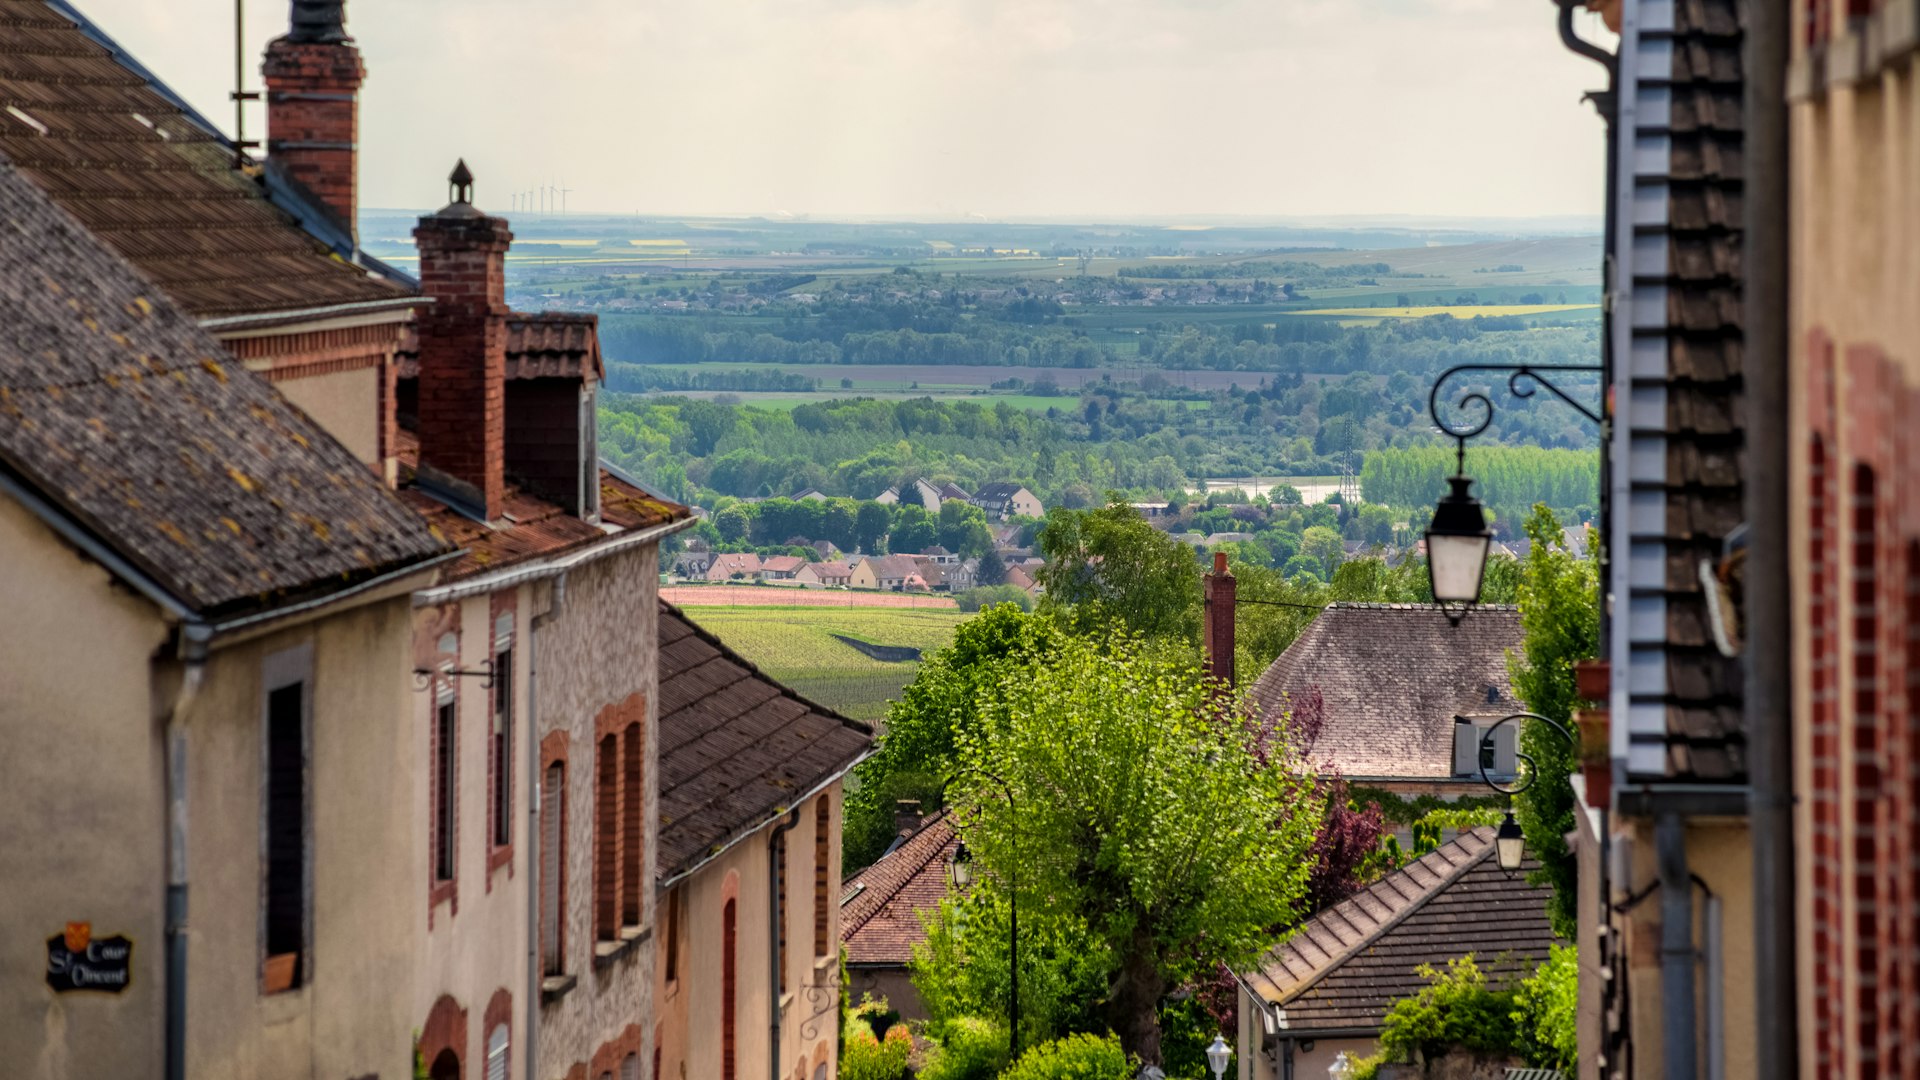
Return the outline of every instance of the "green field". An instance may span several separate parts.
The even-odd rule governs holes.
[[[874,660],[832,636],[837,633],[875,644],[917,647],[927,654],[948,644],[958,623],[966,616],[957,611],[871,608],[714,607],[694,606],[683,609],[686,615],[771,676],[806,697],[855,719],[874,723],[884,719],[888,702],[915,676],[917,662],[892,663]]]

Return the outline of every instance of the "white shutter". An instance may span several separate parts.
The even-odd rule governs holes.
[[[563,864],[561,860],[564,786],[564,766],[556,762],[547,769],[541,792],[541,907],[540,940],[545,974],[558,974],[564,971],[560,947],[561,905]]]
[[[1454,729],[1453,771],[1455,776],[1477,776],[1479,772],[1479,745],[1480,729],[1473,724],[1456,722]]]
[[[508,1080],[509,1034],[506,1025],[502,1024],[495,1027],[489,1037],[486,1054],[485,1080]]]
[[[620,1080],[640,1080],[640,1066],[638,1054],[628,1054],[621,1064]]]
[[[1506,724],[1495,729],[1493,733],[1494,760],[1491,772],[1499,776],[1514,776],[1517,770],[1517,724]]]

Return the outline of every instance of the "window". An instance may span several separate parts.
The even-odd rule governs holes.
[[[622,925],[636,927],[641,923],[643,901],[642,874],[644,791],[641,728],[637,722],[627,726],[622,737],[622,771],[623,775],[621,876],[622,880]]]
[[[829,795],[821,794],[816,801],[814,832],[814,893],[813,900],[814,932],[814,954],[817,959],[829,956],[830,909],[829,905],[830,811]]]
[[[682,890],[677,886],[670,891],[667,899],[668,911],[666,944],[666,961],[665,980],[671,983],[678,980],[680,926],[682,899]]]
[[[1878,544],[1876,479],[1872,467],[1856,465],[1850,530],[1853,596],[1853,759],[1854,809],[1850,832],[1856,853],[1854,877],[1857,964],[1863,977],[1854,997],[1858,1013],[1858,1045],[1863,1065],[1871,1066],[1879,1038],[1879,1018],[1873,980],[1865,976],[1879,970],[1881,932],[1878,920],[1884,916],[1876,872],[1875,844],[1882,825],[1889,824],[1881,792],[1884,761],[1881,733],[1882,704],[1879,641],[1881,618],[1877,566]]]
[[[1498,777],[1515,776],[1517,765],[1516,742],[1517,731],[1514,723],[1492,728],[1492,737],[1483,743],[1490,725],[1479,725],[1465,717],[1456,717],[1454,743],[1454,775],[1479,777],[1483,764],[1488,775]]]
[[[729,898],[723,906],[722,930],[721,1073],[722,1080],[737,1080],[736,1029],[736,995],[737,991],[736,918],[737,900]]]
[[[511,845],[513,820],[512,807],[513,709],[513,651],[510,647],[499,650],[495,655],[491,679],[493,686],[492,728],[490,744],[490,754],[492,769],[491,788],[492,845],[497,848]]]
[[[565,763],[555,761],[547,766],[541,788],[541,838],[540,842],[541,912],[540,934],[543,973],[548,976],[564,975],[563,927],[565,852]]]
[[[596,936],[600,941],[611,941],[617,937],[616,866],[616,817],[618,786],[617,739],[612,733],[600,739],[596,761],[597,771],[595,837],[595,861],[594,920]]]
[[[449,882],[455,878],[455,826],[457,702],[452,696],[442,698],[438,706],[434,736],[434,759],[432,824],[434,860],[434,881]]]
[[[494,1027],[488,1038],[485,1063],[485,1080],[508,1080],[509,1056],[509,1033],[507,1025],[499,1024]]]
[[[641,1080],[640,1073],[640,1061],[638,1055],[634,1053],[630,1053],[622,1060],[620,1072],[620,1080]]]
[[[307,824],[309,802],[306,769],[307,694],[305,681],[292,681],[267,692],[264,793],[264,836],[266,989],[269,993],[303,986],[307,974],[304,953],[308,897],[310,893]]]

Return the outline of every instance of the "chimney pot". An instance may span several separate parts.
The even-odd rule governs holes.
[[[294,0],[289,33],[269,43],[262,69],[266,91],[268,164],[306,188],[357,241],[357,94],[366,76],[360,53],[344,30],[344,0]]]
[[[513,239],[505,219],[489,217],[466,201],[456,201],[437,213],[421,218],[414,234],[420,252],[421,289],[435,301],[417,316],[419,358],[418,405],[421,477],[490,521],[500,516],[505,493],[505,382],[508,309],[504,297],[504,257]],[[461,163],[454,176],[464,175],[470,196],[471,175]]]

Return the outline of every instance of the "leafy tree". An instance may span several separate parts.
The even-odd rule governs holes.
[[[735,409],[710,402],[690,399],[680,403],[678,420],[685,426],[689,436],[687,450],[695,456],[704,457],[713,454],[719,441],[732,432],[737,420]]]
[[[1017,607],[1022,611],[1031,611],[1033,607],[1033,598],[1017,586],[1004,584],[996,586],[982,586],[962,591],[955,596],[956,604],[962,612],[973,612],[1001,604],[1010,604]]]
[[[1308,852],[1323,809],[1314,788],[1270,726],[1241,723],[1239,701],[1223,698],[1187,655],[1121,633],[1101,641],[1065,636],[1029,663],[1001,669],[982,690],[977,723],[958,732],[960,770],[952,786],[953,813],[970,822],[976,864],[1018,893],[1023,916],[1082,920],[1096,949],[1112,957],[1105,1017],[1128,1050],[1152,1065],[1162,1060],[1159,1003],[1169,990],[1220,963],[1246,963],[1272,944],[1271,931],[1299,915],[1309,868]]]
[[[976,577],[977,584],[984,587],[1000,586],[1006,583],[1007,568],[1004,560],[997,551],[990,547],[987,551],[979,556],[979,560]]]
[[[1578,1064],[1577,1020],[1578,998],[1578,967],[1576,946],[1555,944],[1550,947],[1550,954],[1533,975],[1521,983],[1515,992],[1513,1018],[1517,1026],[1518,1040],[1529,1063],[1538,1067],[1557,1069],[1565,1075],[1573,1075]]]
[[[1198,641],[1200,576],[1194,557],[1186,547],[1154,528],[1126,503],[1116,500],[1101,508],[1087,511],[1053,510],[1039,538],[1045,562],[1038,575],[1044,590],[1041,610],[1057,617],[1077,633],[1101,633],[1114,624],[1145,636],[1190,643]]]
[[[1516,694],[1530,710],[1572,728],[1571,714],[1578,701],[1573,675],[1573,663],[1596,656],[1600,647],[1596,565],[1592,559],[1578,559],[1564,545],[1560,523],[1545,506],[1536,506],[1525,527],[1533,544],[1524,563],[1518,593],[1524,645],[1519,656],[1509,656],[1509,668]],[[1533,758],[1537,779],[1515,799],[1514,813],[1525,833],[1528,847],[1541,864],[1528,880],[1553,887],[1554,894],[1548,909],[1556,934],[1570,939],[1576,927],[1577,863],[1564,838],[1575,826],[1572,790],[1569,781],[1578,752],[1544,724],[1527,724],[1520,735],[1521,749]]]
[[[1029,616],[1012,604],[990,607],[958,626],[952,643],[924,660],[911,681],[889,708],[887,724],[873,754],[854,768],[857,781],[846,793],[843,832],[843,867],[848,874],[876,860],[894,837],[895,799],[917,798],[928,811],[940,805],[943,781],[952,770],[958,734],[977,726],[980,696],[1004,666],[1014,666],[1048,650],[1059,634],[1049,622]]]
[[[1311,560],[1318,570],[1318,575],[1324,580],[1331,580],[1344,558],[1344,547],[1339,533],[1327,526],[1312,526],[1303,531],[1300,548],[1300,557]]]
[[[939,541],[936,523],[922,506],[903,505],[896,510],[892,529],[888,539],[889,550],[896,553],[914,554],[934,545]]]
[[[745,506],[736,504],[719,511],[714,518],[714,523],[721,539],[731,543],[737,543],[746,539],[755,518]]]
[[[884,504],[864,500],[857,507],[853,532],[854,543],[860,551],[871,554],[878,551],[891,523],[891,514]]]

